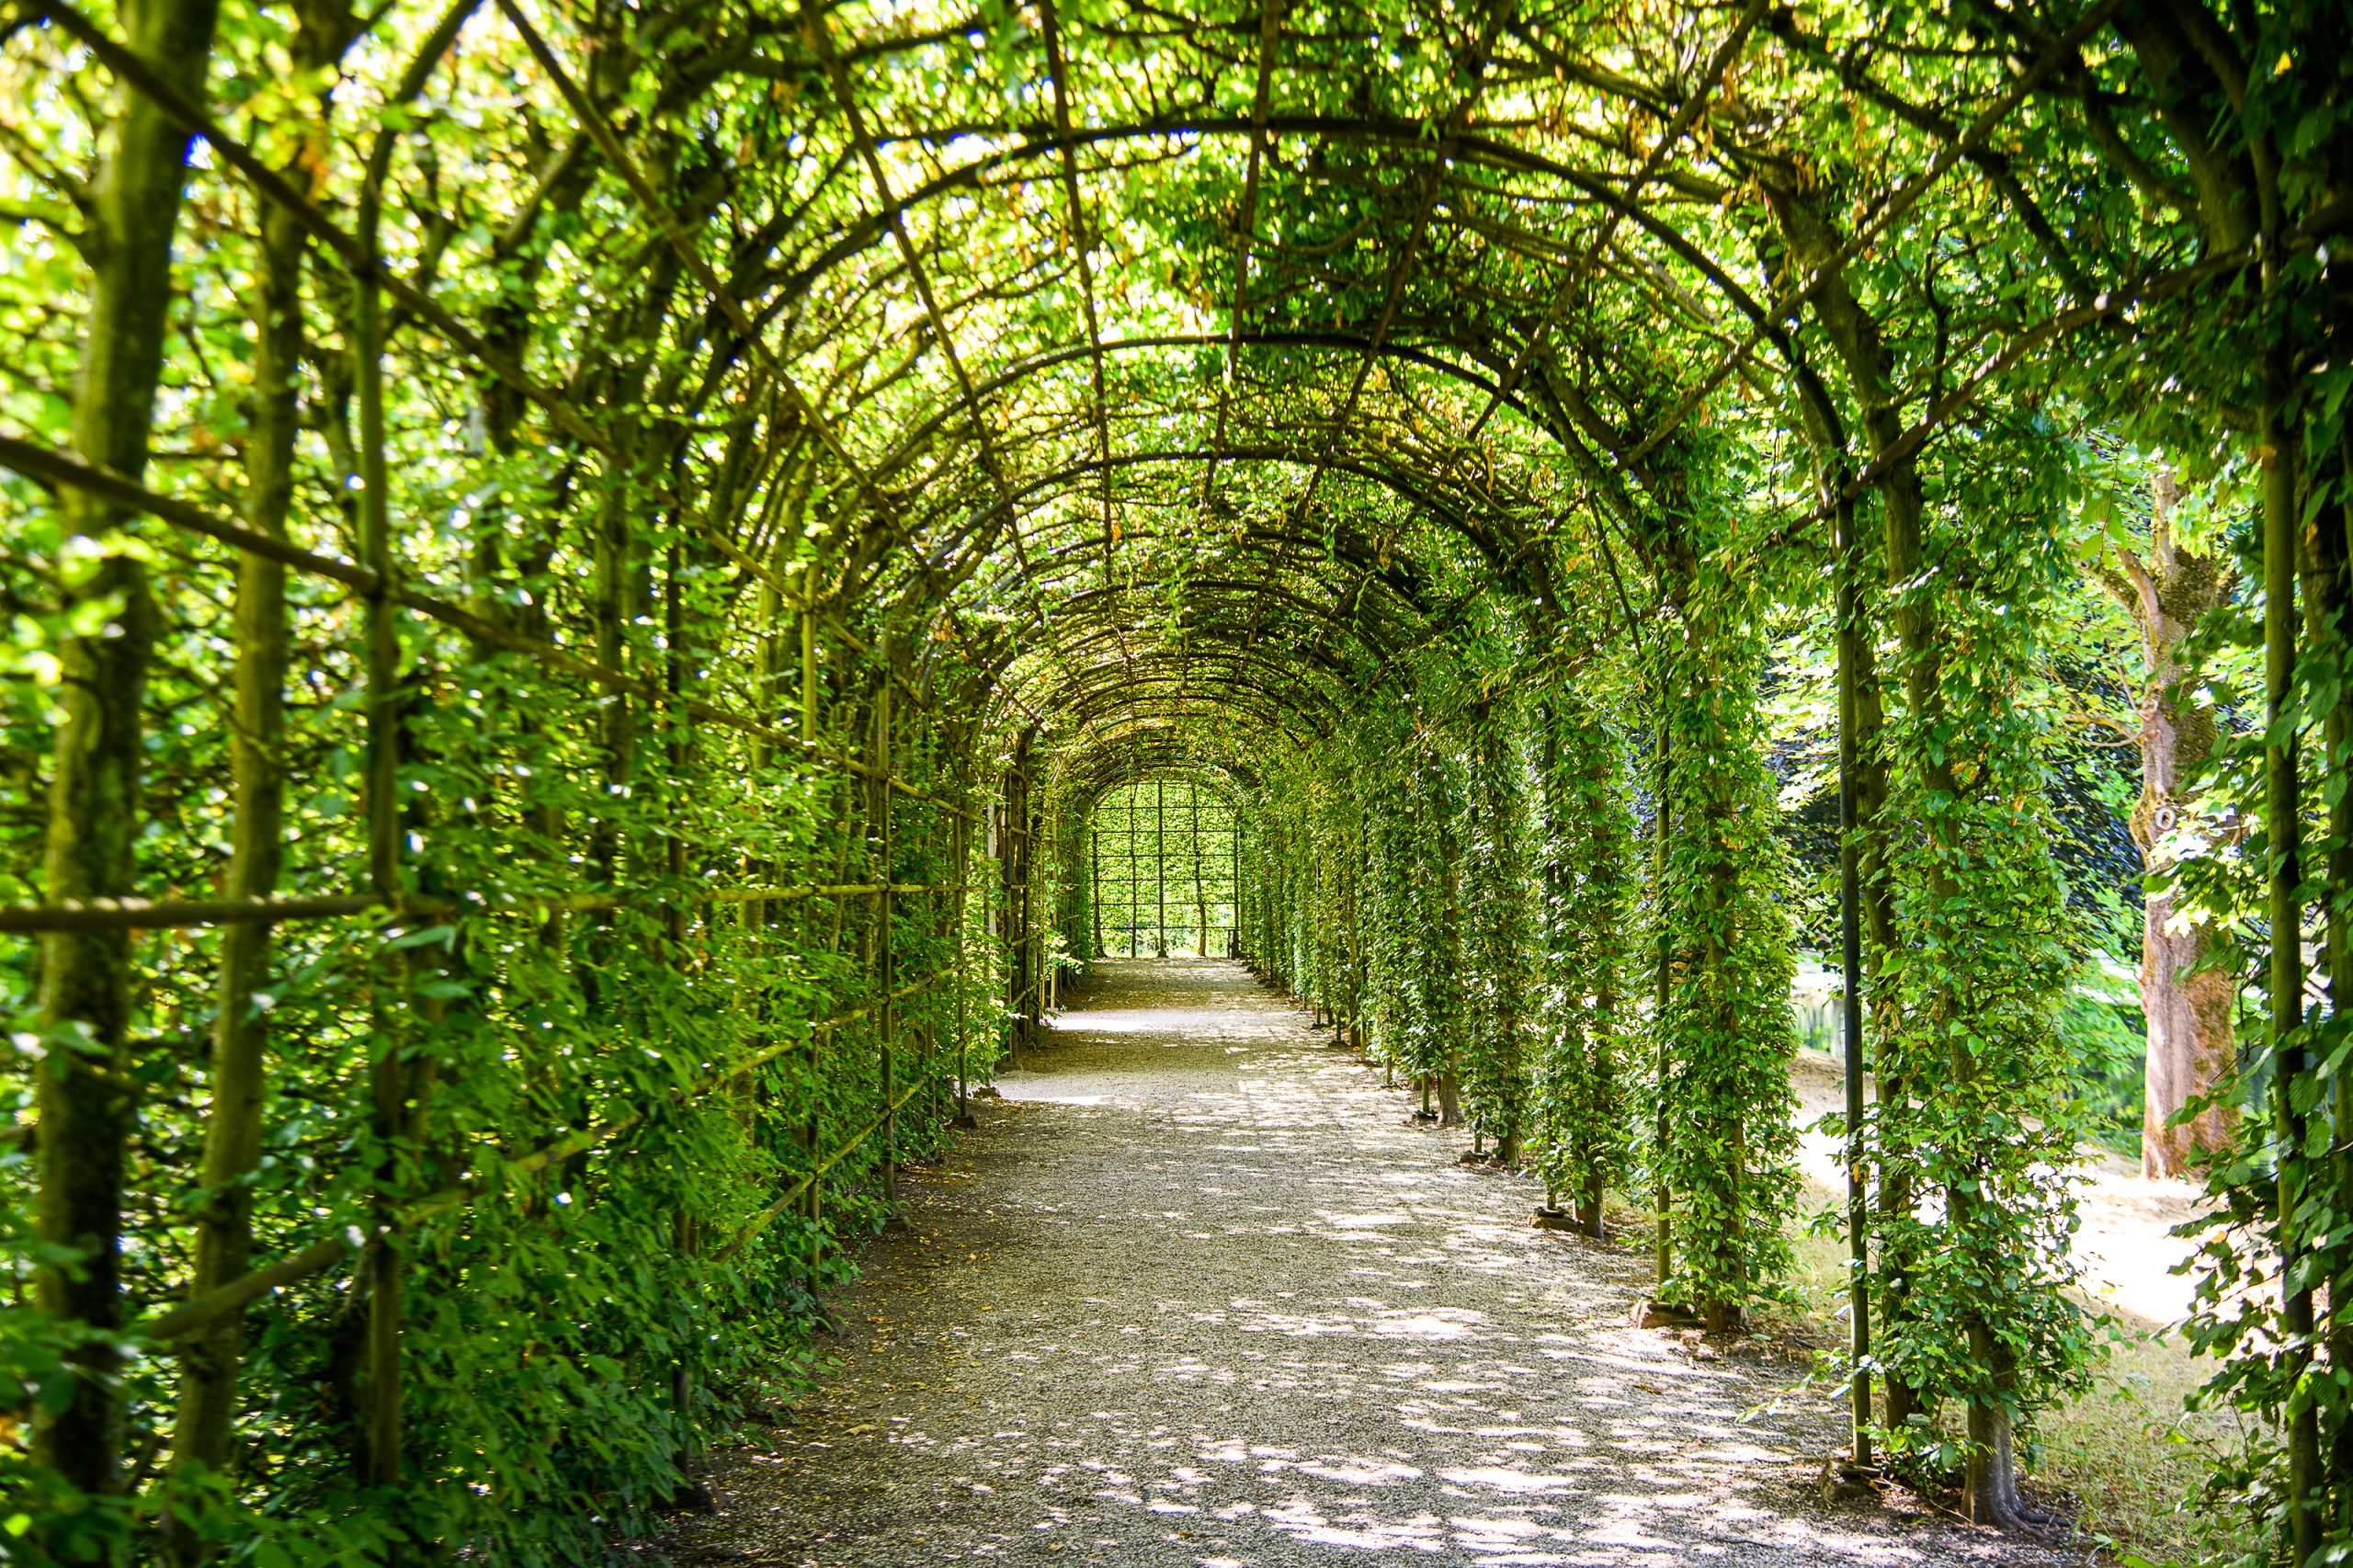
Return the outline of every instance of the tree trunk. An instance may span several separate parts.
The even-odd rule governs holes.
[[[41,1415],[35,1435],[37,1456],[85,1493],[119,1493],[123,1407],[113,1335],[122,1324],[119,1267],[124,1166],[133,1114],[126,1061],[131,997],[131,934],[119,931],[52,933],[41,943],[40,1017],[49,1051],[39,1078],[40,1239],[80,1256],[77,1263],[48,1262],[39,1275],[39,1301],[48,1315],[91,1330],[67,1355],[76,1377],[69,1400]],[[74,394],[73,445],[84,459],[142,478],[172,299],[171,244],[182,199],[188,134],[127,85],[87,214],[92,267],[89,317]],[[137,555],[113,553],[68,590],[66,609],[99,611],[104,626],[60,643],[62,724],[53,753],[43,892],[50,902],[128,896],[133,889],[142,750],[141,714],[155,618],[144,566]],[[215,0],[125,0],[118,14],[127,45],[188,99],[201,103],[216,18]],[[71,490],[59,502],[71,532],[106,542],[123,520],[118,510]]]
[[[2145,563],[2120,551],[2121,571],[2102,569],[2100,580],[2132,616],[2143,640],[2146,676],[2140,703],[2143,789],[2130,827],[2152,876],[2167,869],[2162,843],[2177,823],[2184,778],[2211,754],[2217,731],[2212,710],[2177,687],[2184,673],[2178,651],[2189,632],[2223,595],[2226,581],[2218,562],[2177,547],[2171,524],[2179,492],[2169,466],[2160,466],[2154,479],[2150,549]],[[2177,1126],[2175,1119],[2192,1100],[2210,1094],[2234,1064],[2234,982],[2222,971],[2194,972],[2211,943],[2203,926],[2177,922],[2172,895],[2154,892],[2145,899],[2141,990],[2147,1027],[2143,1153],[2143,1176],[2151,1178],[2182,1176],[2197,1156],[2222,1149],[2232,1137],[2236,1114],[2228,1107],[2211,1105]]]
[[[1439,1109],[1439,1125],[1447,1127],[1461,1126],[1464,1122],[1460,1096],[1460,1078],[1449,1069],[1437,1075],[1435,1082]]]

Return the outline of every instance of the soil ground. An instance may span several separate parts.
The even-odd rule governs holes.
[[[1807,1366],[1801,1349],[1750,1342],[1725,1351],[1683,1333],[1629,1326],[1649,1267],[1643,1248],[1532,1228],[1527,1179],[1458,1163],[1468,1136],[1414,1125],[1412,1099],[1232,962],[1174,960],[1105,963],[1040,1048],[997,1079],[1005,1099],[974,1101],[980,1122],[939,1165],[907,1176],[904,1210],[836,1300],[838,1367],[767,1445],[722,1452],[709,1476],[718,1512],[683,1523],[666,1545],[679,1562],[876,1568],[975,1561],[1248,1568],[1372,1562],[1515,1564],[2059,1562],[2086,1552],[2027,1548],[1927,1512],[1822,1501],[1817,1479],[1843,1433],[1829,1402],[1790,1391]]]

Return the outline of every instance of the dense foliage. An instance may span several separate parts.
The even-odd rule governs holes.
[[[2302,1568],[2353,1539],[2353,1045],[2330,998],[2353,983],[2349,299],[2338,249],[2353,210],[2353,62],[2334,3],[1462,5],[770,6],[724,0],[610,6],[45,0],[0,22],[0,994],[11,1019],[0,1199],[17,1287],[0,1314],[0,1549],[18,1558],[574,1561],[677,1496],[705,1447],[791,1380],[839,1245],[885,1211],[893,1164],[937,1146],[961,1084],[1031,1041],[1063,972],[1141,922],[1141,880],[1097,870],[1138,786],[1180,780],[1230,811],[1231,939],[1598,1231],[1611,1188],[1652,1210],[1661,1298],[1729,1331],[1780,1294],[1794,1206],[1790,992],[1797,944],[1832,949],[1831,851],[1850,863],[1870,1104],[1848,1132],[1867,1184],[1865,1431],[1988,1524],[2038,1524],[2014,1477],[2038,1414],[2081,1386],[2093,1341],[2063,1254],[2092,1066],[2073,987],[2131,912],[2096,873],[2127,792],[2083,759],[2087,725],[2128,733],[2143,756],[2130,838],[2152,863],[2143,1011],[2198,1081],[2145,1125],[2205,1159],[2215,1214],[2193,1332],[2252,1435],[2212,1494]],[[1824,802],[1844,782],[1855,821],[1825,849]]]

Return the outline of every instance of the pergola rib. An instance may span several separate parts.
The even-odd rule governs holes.
[[[1012,583],[1000,574],[988,579],[988,594],[1014,591],[1049,651],[1064,645],[1051,631],[1054,617],[1042,595],[1066,591],[1058,574],[1044,568],[1063,556],[1056,547],[1034,571],[1023,502],[1091,468],[1106,537],[1118,529],[1116,510],[1128,500],[1112,486],[1116,472],[1159,461],[1181,460],[1171,454],[1121,451],[1108,410],[1108,364],[1110,354],[1222,347],[1225,362],[1207,446],[1190,458],[1204,463],[1199,512],[1205,521],[1220,466],[1235,461],[1303,462],[1308,473],[1290,511],[1311,508],[1327,473],[1348,472],[1391,491],[1414,514],[1449,526],[1487,560],[1491,580],[1529,558],[1546,530],[1529,535],[1518,519],[1536,522],[1540,513],[1506,506],[1500,515],[1511,520],[1501,540],[1469,520],[1491,504],[1483,498],[1450,502],[1441,494],[1449,473],[1498,410],[1508,403],[1541,435],[1558,442],[1568,435],[1518,397],[1518,388],[1556,313],[1560,290],[1548,287],[1538,324],[1507,362],[1470,345],[1471,366],[1455,361],[1439,343],[1423,347],[1392,341],[1399,306],[1445,183],[1447,167],[1458,157],[1510,175],[1555,181],[1604,211],[1597,246],[1608,244],[1621,222],[1631,222],[1733,304],[1750,323],[1750,333],[1637,441],[1609,441],[1586,458],[1624,472],[1639,472],[1642,461],[1766,340],[1789,347],[1782,324],[1832,270],[1855,256],[1915,204],[1945,172],[1975,153],[2043,78],[2112,16],[2120,0],[2105,0],[2051,44],[1995,98],[1942,143],[1927,167],[1873,209],[1839,252],[1808,278],[1763,303],[1749,297],[1730,274],[1662,215],[1643,191],[1654,179],[1665,178],[1673,200],[1699,200],[1709,193],[1670,165],[1672,150],[1704,114],[1708,99],[1761,17],[1761,4],[1749,4],[1711,55],[1693,91],[1675,105],[1671,123],[1630,173],[1583,168],[1519,143],[1513,127],[1500,134],[1472,131],[1471,121],[1488,80],[1496,38],[1518,35],[1506,7],[1483,17],[1470,86],[1457,102],[1433,154],[1406,233],[1383,283],[1379,312],[1370,332],[1246,328],[1244,320],[1256,228],[1255,199],[1271,145],[1289,135],[1426,148],[1424,121],[1377,113],[1341,115],[1278,109],[1272,98],[1274,60],[1284,33],[1274,0],[1259,7],[1251,108],[1247,116],[1182,110],[1134,118],[1120,123],[1079,125],[1060,17],[1051,0],[1040,0],[1040,37],[1052,98],[1051,122],[934,123],[880,132],[867,126],[862,98],[847,62],[886,62],[954,42],[957,28],[938,28],[885,40],[858,40],[845,53],[831,36],[829,17],[818,16],[808,36],[813,57],[799,68],[820,67],[834,86],[834,101],[854,145],[799,197],[799,210],[809,210],[840,177],[852,153],[865,167],[878,206],[858,215],[806,266],[762,278],[757,307],[748,308],[702,257],[694,236],[659,198],[608,121],[599,114],[513,0],[496,4],[573,111],[583,134],[568,143],[567,163],[593,144],[693,277],[711,312],[738,335],[734,357],[767,383],[794,423],[810,432],[847,484],[819,487],[854,493],[860,512],[881,523],[913,562],[919,592],[938,602],[942,625],[969,653],[980,651],[960,613],[961,589],[1000,539],[1007,543],[1017,563]],[[1081,154],[1086,150],[1147,142],[1165,144],[1173,156],[1207,137],[1245,135],[1250,148],[1226,328],[1220,334],[1155,334],[1126,338],[1107,334],[1090,248]],[[984,199],[995,176],[1043,156],[1058,160],[1085,331],[1084,344],[1036,347],[1000,369],[981,373],[968,361],[958,303],[942,299],[906,226],[906,216],[925,205],[961,194]],[[920,301],[957,392],[953,401],[904,424],[880,465],[860,463],[823,406],[835,401],[831,388],[822,401],[805,392],[788,366],[790,357],[770,341],[770,327],[797,310],[790,303],[887,233],[896,246],[905,280]],[[1248,347],[1343,351],[1353,360],[1347,389],[1306,455],[1265,446],[1237,445],[1229,439],[1242,349]],[[1435,472],[1347,457],[1374,367],[1383,359],[1428,371],[1478,391],[1482,406]],[[925,523],[904,516],[886,484],[937,444],[949,420],[961,415],[970,429],[995,503],[980,512],[978,528],[955,530],[961,546],[944,553],[922,544]],[[1026,436],[1013,446],[990,418],[989,404],[1058,368],[1083,359],[1088,367],[1086,416],[1095,454],[1091,463],[1048,463],[1044,478],[1016,474],[1015,455],[1036,449]],[[59,1],[42,8],[67,25],[121,74],[212,142],[266,197],[288,206],[330,246],[348,251],[351,242],[290,190],[278,189],[270,170],[188,105],[172,105],[169,93],[99,30]],[[610,453],[602,433],[563,398],[526,375],[411,287],[388,278],[397,303],[543,410],[549,418],[593,449]],[[942,171],[903,196],[894,190],[878,149],[913,137],[936,140],[948,131],[1017,139],[979,159]],[[1313,647],[1334,635],[1357,635],[1351,626],[1370,579],[1361,562],[1335,582],[1333,601],[1312,616]],[[1250,639],[1279,604],[1286,614],[1306,614],[1302,602],[1286,589],[1247,599]],[[1657,105],[1664,101],[1643,83],[1587,72],[1588,85],[1607,96]],[[1215,598],[1184,600],[1180,610],[1187,633],[1235,598],[1223,584]],[[2012,364],[2025,351],[2085,324],[2070,318],[2029,335],[1988,365]],[[1273,559],[1277,575],[1291,570],[1307,537],[1294,527],[1274,536]],[[712,540],[743,572],[790,595],[792,590],[722,536]],[[775,453],[788,444],[774,438],[745,483],[771,483]],[[865,421],[870,399],[892,385],[887,380],[851,397],[846,413]],[[1449,618],[1401,594],[1400,602],[1428,625]],[[1967,400],[1955,394],[1932,409],[1931,426],[1958,412]],[[1128,658],[1135,657],[1125,625],[1113,627]],[[696,79],[709,83],[727,73],[722,62]],[[971,296],[974,302],[998,296],[985,284]],[[1138,591],[1161,581],[1151,577],[1129,585]],[[842,592],[856,579],[854,568],[846,568]],[[1120,603],[1131,594],[1105,595],[1104,603]],[[1249,29],[1236,23],[1225,30],[1245,38]],[[1077,601],[1086,612],[1097,602],[1091,596]],[[1385,667],[1397,650],[1378,652]],[[713,360],[724,375],[729,355]],[[936,517],[941,503],[922,508]]]
[[[1002,457],[949,324],[902,216],[893,216],[889,225],[913,284],[938,336],[938,352],[949,366],[983,456],[983,464],[998,494],[1006,535],[1026,573],[1026,553],[1017,514],[1012,505]],[[845,125],[858,152],[879,199],[886,210],[896,211],[895,199],[852,85],[831,39],[831,20],[820,10],[807,29],[833,84]],[[1051,622],[1043,606],[1032,594],[1027,605],[1041,633],[1051,636]]]
[[[1062,49],[1058,14],[1053,0],[1038,0],[1052,97],[1056,128],[1062,149],[1062,179],[1068,213],[1068,225],[1074,257],[1081,281],[1081,301],[1090,369],[1090,410],[1099,455],[1108,460],[1112,449],[1107,395],[1105,355],[1085,207],[1081,193],[1069,107],[1068,71]],[[1101,489],[1106,582],[1111,577],[1111,548],[1119,531],[1107,466]]]
[[[1224,365],[1211,441],[1211,454],[1222,449],[1236,369],[1236,346],[1244,313],[1251,255],[1254,244],[1259,185],[1265,157],[1276,45],[1280,38],[1280,0],[1259,0],[1259,28],[1249,146],[1238,216],[1235,266],[1227,312]],[[1213,454],[1202,475],[1199,509],[1205,519],[1211,506],[1217,460]]]
[[[42,1298],[28,1325],[69,1372],[26,1450],[54,1495],[132,1500],[107,1551],[231,1530],[318,1492],[392,1554],[608,1541],[621,1501],[704,1449],[698,1382],[774,1349],[740,1324],[681,1349],[659,1303],[737,1282],[798,1315],[844,1221],[893,1201],[954,1090],[1028,1046],[1086,940],[1084,817],[1104,790],[1153,777],[1201,780],[1234,799],[1232,927],[1268,982],[1290,987],[1413,1077],[1449,1078],[1509,1165],[1529,1153],[1582,1199],[1622,1185],[1575,1133],[1592,1083],[1672,1087],[1697,1108],[1634,1153],[1658,1187],[1656,1270],[1666,1295],[1736,1328],[1785,1256],[1787,868],[1770,853],[1776,747],[1793,721],[1758,707],[1791,642],[1836,642],[1850,1045],[1864,1028],[1863,916],[1875,950],[1900,952],[1915,912],[1865,903],[1872,834],[1904,848],[1903,805],[1949,804],[1926,850],[1999,858],[2017,848],[2012,904],[1981,901],[1995,945],[2063,989],[2053,865],[2031,833],[2042,740],[1974,699],[2078,606],[2056,574],[2070,490],[2114,494],[2187,429],[2222,498],[2260,507],[2268,704],[2275,721],[2327,701],[2307,677],[2335,623],[2296,614],[2299,497],[2341,488],[2328,252],[2353,205],[2330,181],[2331,38],[2302,13],[2232,15],[2185,45],[2124,0],[1955,20],[1745,1],[1669,9],[805,1],[784,10],[557,9],[529,0],[219,18],[191,0],[103,24],[56,0],[0,36],[0,77],[28,84],[0,193],[30,232],[6,322],[5,494],[30,519],[8,561],[33,758],[17,881],[46,902],[4,912],[26,951]],[[670,1398],[617,1410],[617,1441],[523,1476],[499,1443],[576,1427],[580,1389],[515,1390],[510,1412],[439,1396],[476,1340],[501,1366],[531,1324],[424,1312],[465,1260],[433,1249],[512,1221],[580,1259],[544,1302],[583,1355],[669,1367]],[[1854,1458],[1874,1442],[1871,1290],[1937,1356],[2014,1322],[1874,1270],[1866,1160],[1932,1171],[1972,1108],[1949,1105],[1875,1155],[1859,1048],[1848,1051]],[[2255,1131],[2290,1153],[2310,1146],[2294,724],[2272,723],[2267,817],[2278,1124]],[[302,1370],[244,1319],[347,1298],[367,1410],[300,1423],[291,1493],[245,1460]],[[1992,1043],[1984,1084],[2020,1090],[1958,1245],[2050,1218],[2030,1135],[2067,1084],[2034,1017]],[[1948,1356],[1910,1392],[1972,1407],[1964,1509],[2001,1526],[2006,1433],[2074,1387],[2073,1341],[2013,1399]],[[1674,1039],[1619,1074],[1609,1029],[1535,1062],[1529,1000],[1636,995]],[[2228,1480],[2295,1533],[2326,1407]],[[2293,1160],[2240,1193],[2268,1219],[2290,1286],[2325,1232]],[[270,1165],[287,1108],[366,1156],[311,1196]],[[1640,898],[1657,929],[1658,995],[1643,951],[1567,951],[1557,930]],[[558,1178],[605,1171],[644,1243],[607,1258]],[[2328,1347],[2284,1286],[2290,1356],[2240,1390],[2250,1411]],[[1942,702],[1984,751],[1905,749]],[[600,1268],[641,1267],[635,1306],[599,1323]],[[164,1377],[118,1375],[148,1349],[186,1352],[173,1415]],[[2060,1274],[2020,1297],[2027,1332],[2065,1314]],[[1631,790],[1647,794],[1661,858],[1629,851]],[[1902,668],[1868,665],[1874,617],[1895,616]],[[129,1072],[157,1019],[176,1081]],[[682,1152],[635,1176],[622,1130]],[[713,1095],[774,1098],[774,1116],[704,1114]],[[409,1506],[404,1481],[442,1473],[449,1508]],[[1856,535],[1854,502],[1884,490],[1884,536]],[[648,1028],[616,1055],[613,1000]]]
[[[1245,643],[1226,626],[1208,626],[1198,646],[1208,650],[1230,645],[1233,652],[1261,656],[1266,663],[1279,665],[1286,675],[1297,680],[1307,668],[1336,685],[1344,686],[1354,673],[1323,652],[1268,643],[1263,640]],[[1174,665],[1180,672],[1195,649],[1190,643],[1180,655],[1162,646],[1131,655],[1122,648],[1119,661],[1112,664],[1079,665],[1072,663],[1098,644],[1116,641],[1115,625],[1099,625],[1061,643],[1061,664],[1097,676],[1123,673],[1131,683],[1142,680],[1145,672]],[[1321,610],[1292,595],[1269,587],[1261,589],[1303,609]],[[1129,590],[1116,587],[1088,591],[1112,601],[1126,596]],[[1086,683],[1090,688],[1101,688],[1109,683],[1099,679]]]
[[[1326,349],[1399,359],[1431,370],[1479,391],[1493,392],[1499,383],[1423,347],[1394,342],[1376,344],[1365,335],[1337,329],[1239,331],[1231,335],[1168,334],[1104,340],[1099,350],[1106,356],[1159,349],[1216,347]],[[1097,350],[1090,345],[1068,345],[1041,349],[1022,358],[979,383],[977,390],[984,399],[1010,390],[1035,375],[1091,356]],[[910,429],[899,445],[899,455],[886,458],[876,468],[877,476],[886,478],[904,467],[923,443],[937,435],[953,411],[941,409]],[[1538,422],[1534,410],[1508,394],[1502,401],[1534,425]],[[1211,449],[1223,437],[1212,431]]]
[[[1327,468],[1380,485],[1410,505],[1425,506],[1431,520],[1447,523],[1485,554],[1489,551],[1470,529],[1459,526],[1463,511],[1454,505],[1440,506],[1438,499],[1415,488],[1404,474],[1369,461],[1347,458],[1334,458]],[[1112,466],[1121,468],[1210,461],[1213,454],[1205,448],[1124,452],[1113,460]],[[1314,460],[1312,456],[1282,447],[1230,448],[1222,456],[1228,461],[1248,460],[1306,466]],[[1093,466],[1093,460],[1078,460],[1030,481],[1030,493],[1082,474]],[[1302,541],[1311,537],[1292,525],[1268,535],[1282,540]]]

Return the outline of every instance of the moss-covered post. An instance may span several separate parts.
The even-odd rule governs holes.
[[[199,1222],[188,1299],[195,1300],[247,1272],[254,1255],[250,1176],[259,1162],[267,1075],[267,1026],[254,994],[268,971],[272,926],[257,921],[230,925],[222,934],[210,1064],[211,1111],[206,1122]],[[285,565],[250,551],[239,558],[233,612],[236,651],[233,675],[231,763],[234,819],[223,896],[231,902],[264,901],[276,892],[282,857],[284,773],[281,756],[288,652]],[[295,490],[295,449],[300,428],[298,393],[305,340],[301,293],[306,241],[295,217],[277,204],[264,204],[258,215],[251,425],[242,451],[248,483],[244,519],[259,534],[284,540]],[[172,1439],[174,1491],[228,1464],[245,1313],[223,1312],[183,1345]],[[301,69],[313,69],[339,44],[305,23],[291,45]],[[167,1551],[184,1561],[202,1551],[182,1538],[176,1517],[165,1521]]]
[[[2296,594],[2301,535],[2295,444],[2284,415],[2291,381],[2276,353],[2267,366],[2266,400],[2260,412],[2266,675],[2265,824],[2270,941],[2269,1039],[2273,1058],[2272,1102],[2279,1154],[2276,1176],[2282,1324],[2291,1342],[2284,1352],[2301,1378],[2311,1361],[2314,1317],[2313,1290],[2299,1266],[2308,1244],[2302,1233],[2304,1185],[2307,1178],[2303,992],[2302,829],[2295,684],[2298,641]],[[2321,1489],[2316,1409],[2307,1395],[2290,1407],[2285,1434],[2289,1460],[2286,1507],[2292,1563],[2301,1568],[2320,1550],[2321,1522],[2314,1496]],[[2279,263],[2267,246],[2263,269],[2268,292],[2276,289]]]
[[[1671,939],[1671,973],[1661,1023],[1674,1051],[1664,1086],[1675,1118],[1665,1165],[1680,1204],[1683,1228],[1668,1296],[1702,1312],[1711,1332],[1734,1332],[1789,1261],[1785,1225],[1796,1198],[1794,1102],[1786,1063],[1795,1049],[1790,992],[1793,971],[1786,854],[1775,831],[1778,811],[1757,687],[1764,660],[1756,585],[1740,562],[1714,554],[1697,558],[1673,587],[1679,628],[1665,641],[1658,699],[1675,765],[1668,779],[1662,911]]]
[[[1551,1020],[1545,1034],[1544,1102],[1547,1126],[1544,1172],[1549,1185],[1574,1194],[1576,1229],[1597,1238],[1604,1234],[1603,1199],[1609,1185],[1622,1176],[1630,1139],[1619,1062],[1633,875],[1633,829],[1622,756],[1615,733],[1586,703],[1564,690],[1548,703],[1542,718],[1543,931]]]
[[[1467,999],[1469,1059],[1473,1102],[1480,1125],[1494,1135],[1497,1164],[1515,1165],[1527,1132],[1529,1086],[1525,1032],[1533,938],[1526,837],[1526,790],[1518,721],[1506,702],[1483,702],[1472,710],[1468,738],[1472,836],[1465,859],[1464,893],[1469,965],[1480,981]]]
[[[67,1354],[71,1392],[36,1418],[34,1453],[71,1485],[94,1495],[120,1492],[124,1410],[115,1335],[123,1324],[119,1267],[124,1177],[134,1109],[128,1085],[131,934],[117,930],[53,932],[41,940],[38,1005],[43,1055],[38,1076],[39,1235],[54,1252],[38,1274],[38,1301],[51,1318],[85,1328]],[[42,891],[51,903],[133,895],[143,748],[142,716],[156,617],[142,557],[110,546],[126,516],[95,497],[69,489],[58,497],[66,531],[109,547],[63,585],[63,619],[94,627],[59,642],[61,722],[51,755]],[[84,212],[90,301],[72,402],[73,447],[85,460],[139,480],[147,464],[153,408],[173,298],[170,253],[182,199],[188,136],[153,103],[124,85]],[[117,12],[127,46],[188,99],[201,103],[217,15],[214,0],[125,0]]]

